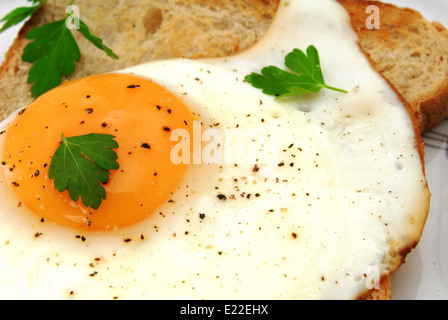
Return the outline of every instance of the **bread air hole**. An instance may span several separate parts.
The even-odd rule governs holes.
[[[143,19],[143,24],[146,30],[147,34],[154,34],[160,26],[161,25],[163,20],[163,16],[162,12],[160,8],[150,8],[145,15]]]

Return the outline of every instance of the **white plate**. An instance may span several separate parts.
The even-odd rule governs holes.
[[[408,257],[405,264],[396,273],[393,278],[393,299],[448,299],[448,172],[448,119],[424,137],[426,146],[426,168],[429,184],[432,194],[431,210],[423,236],[418,246]],[[389,0],[388,2],[403,6],[407,6],[419,10],[428,20],[436,20],[448,27],[448,0],[430,0],[426,1],[416,0]],[[3,60],[5,53],[15,37],[20,27],[16,26],[0,34],[0,64]],[[25,6],[30,3],[24,0],[9,1],[1,0],[0,5],[0,16],[2,17],[16,6]]]

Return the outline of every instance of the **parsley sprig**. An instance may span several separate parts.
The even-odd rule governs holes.
[[[94,209],[98,209],[104,199],[106,199],[106,192],[103,186],[109,179],[110,170],[115,170],[119,168],[118,162],[116,161],[118,157],[114,149],[118,148],[118,143],[114,140],[114,136],[110,135],[93,133],[85,135],[70,137],[67,138],[61,133],[62,142],[54,154],[49,170],[49,178],[54,180],[54,185],[57,190],[61,192],[67,190],[71,199],[76,202],[81,198],[83,205]]]
[[[299,49],[293,49],[285,58],[285,64],[292,72],[286,71],[274,66],[269,66],[262,69],[261,74],[253,73],[245,77],[246,81],[256,88],[261,89],[264,93],[278,97],[300,95],[319,92],[323,88],[345,93],[348,92],[325,84],[320,64],[320,61],[317,49],[311,45],[306,49],[306,54]]]
[[[36,12],[39,8],[45,4],[47,0],[27,0],[33,4],[29,7],[19,7],[15,9],[3,17],[0,22],[5,22],[0,31],[1,32],[21,22],[29,17]]]
[[[65,18],[30,30],[26,36],[26,38],[33,41],[26,46],[22,58],[23,61],[33,64],[28,76],[28,83],[33,84],[32,92],[32,96],[37,97],[60,84],[62,77],[71,75],[75,69],[75,62],[79,62],[81,57],[80,50],[72,33],[67,24],[73,19],[69,13]],[[28,0],[33,3],[31,7],[23,7],[15,9],[0,20],[5,22],[0,32],[24,20],[36,12],[48,0]],[[114,59],[120,59],[111,49],[104,45],[101,39],[92,34],[87,25],[79,18],[79,27],[78,31],[88,40],[98,48]],[[70,6],[75,2],[71,0]]]

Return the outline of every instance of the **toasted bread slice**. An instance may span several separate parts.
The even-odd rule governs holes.
[[[250,47],[261,37],[269,26],[277,8],[278,0],[224,1],[208,0],[191,0],[182,4],[173,0],[129,1],[124,4],[118,1],[94,2],[79,0],[77,4],[82,18],[99,37],[120,56],[120,61],[113,61],[78,35],[82,56],[75,72],[63,81],[130,66],[145,61],[162,58],[185,57],[193,58],[229,55]],[[375,1],[357,0],[338,0],[350,14],[352,24],[359,37],[361,46],[379,72],[383,74],[411,105],[420,124],[421,131],[426,132],[439,123],[448,113],[448,32],[440,23],[427,21],[420,13],[413,10]],[[45,6],[26,23],[8,52],[0,70],[0,114],[2,118],[15,109],[28,104],[33,100],[30,94],[31,85],[25,85],[30,65],[21,60],[23,49],[29,42],[25,37],[27,32],[34,27],[62,18],[65,13],[65,3],[49,0]],[[380,10],[380,30],[370,30],[365,26],[367,5],[376,5]]]
[[[441,122],[448,113],[448,31],[440,23],[427,21],[419,12],[414,10],[376,1],[358,0],[338,0],[350,14],[352,26],[358,35],[361,48],[366,52],[376,70],[382,74],[402,95],[410,104],[420,124],[420,131],[426,132]],[[369,15],[365,9],[370,5],[376,5],[379,10],[379,29],[367,29],[366,20]]]
[[[91,44],[78,32],[73,33],[79,45],[82,56],[80,62],[76,64],[76,70],[70,77],[62,79],[64,82],[85,76],[117,70],[147,61],[156,59],[182,57],[193,58],[227,56],[252,46],[263,35],[270,25],[277,8],[279,0],[193,0],[186,1],[166,0],[92,1],[76,0],[80,13],[80,17],[89,27],[94,34],[102,39],[106,45],[120,56],[118,61],[112,59]],[[26,23],[6,55],[5,60],[0,68],[0,118],[4,118],[7,114],[29,104],[33,99],[31,95],[31,85],[27,84],[28,72],[32,65],[22,61],[23,48],[30,42],[25,38],[28,31],[35,27],[64,18],[68,1],[48,0],[46,4]]]

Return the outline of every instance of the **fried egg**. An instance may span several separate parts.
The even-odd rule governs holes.
[[[429,207],[429,193],[412,120],[406,108],[385,80],[374,71],[359,48],[347,14],[335,1],[327,0],[282,1],[272,27],[256,46],[235,56],[219,59],[181,59],[154,61],[108,74],[79,79],[55,88],[1,123],[0,147],[2,164],[0,178],[0,284],[10,289],[0,292],[1,298],[59,299],[352,299],[377,286],[381,277],[394,271],[419,240]],[[80,201],[73,202],[67,193],[57,191],[48,176],[48,167],[63,134],[69,137],[93,132],[114,135],[119,145],[117,151],[120,168],[112,171],[105,187],[107,196],[98,210],[84,207]],[[347,94],[326,90],[311,95],[276,99],[250,86],[243,78],[267,65],[282,66],[285,55],[294,48],[304,49],[311,44],[318,48],[326,82],[347,90]]]

